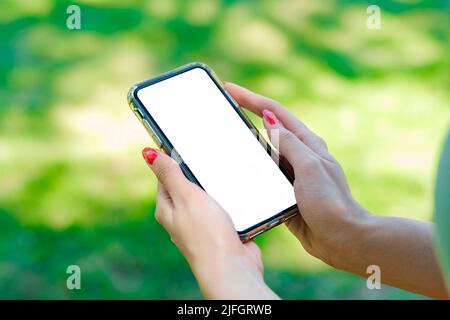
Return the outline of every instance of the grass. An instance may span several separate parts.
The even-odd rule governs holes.
[[[126,92],[132,84],[191,61],[205,61],[224,79],[241,84],[280,101],[327,141],[330,149],[343,166],[355,197],[366,207],[377,213],[429,220],[432,213],[432,194],[439,149],[448,127],[448,17],[439,3],[430,1],[384,1],[381,6],[382,30],[368,30],[365,25],[367,1],[298,2],[294,1],[150,1],[79,1],[82,14],[82,30],[69,31],[65,26],[67,2],[42,0],[26,6],[14,1],[3,1],[0,7],[0,269],[0,298],[120,298],[200,298],[200,293],[185,261],[152,216],[155,196],[155,180],[140,157],[140,149],[152,142],[126,106]],[[385,285],[381,291],[366,290],[365,279],[334,270],[308,255],[282,226],[258,238],[263,253],[268,284],[284,298],[375,299],[415,299],[420,297]],[[82,291],[66,290],[66,267],[77,263],[82,269]]]

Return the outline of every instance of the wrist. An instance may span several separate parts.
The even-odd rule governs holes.
[[[340,241],[335,241],[329,251],[333,253],[329,255],[330,259],[328,264],[338,269],[349,271],[354,271],[356,267],[365,264],[360,260],[364,260],[364,240],[368,234],[370,234],[376,221],[377,217],[355,202],[349,209],[349,212],[347,212],[345,221],[342,228],[342,237]]]
[[[247,262],[245,257],[240,254],[228,254],[221,252],[216,252],[210,256],[207,261],[193,261],[190,265],[204,297],[208,299],[274,299],[278,297],[269,289],[265,283],[261,272],[256,268]]]

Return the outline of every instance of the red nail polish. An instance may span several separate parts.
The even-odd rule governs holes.
[[[277,122],[278,124],[278,120],[274,113],[266,109],[265,108],[262,112],[262,114],[265,120],[271,125],[275,125]]]
[[[152,165],[154,161],[157,157],[158,156],[158,152],[154,149],[150,148],[144,148],[142,152],[142,154],[146,162],[150,165]]]

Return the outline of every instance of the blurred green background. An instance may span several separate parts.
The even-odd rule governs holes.
[[[139,154],[152,141],[127,107],[126,92],[132,84],[192,61],[202,61],[211,66],[222,79],[235,82],[279,100],[327,141],[331,151],[343,165],[355,197],[368,209],[378,213],[431,220],[433,185],[439,150],[446,132],[449,118],[448,11],[444,1],[297,1],[293,0],[249,1],[194,0],[190,1],[27,1],[1,0],[0,12],[0,298],[146,298],[201,298],[199,290],[187,265],[164,231],[153,219],[156,181]],[[365,279],[334,270],[306,254],[297,241],[281,226],[258,238],[264,256],[267,283],[283,298],[299,299],[417,299],[422,297],[386,286],[381,290],[367,290]],[[66,267],[72,264],[80,265],[82,271],[81,290],[69,291],[66,287]],[[381,8],[381,30],[368,30],[366,7],[377,3]],[[72,3],[81,7],[81,30],[68,30],[66,9]]]

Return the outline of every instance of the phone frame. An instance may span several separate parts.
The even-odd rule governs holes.
[[[217,76],[214,71],[205,64],[200,62],[193,62],[159,75],[151,79],[139,83],[133,86],[129,91],[127,97],[129,106],[148,132],[158,147],[168,154],[178,162],[182,171],[188,179],[203,189],[196,177],[185,163],[163,131],[137,96],[139,90],[196,68],[201,68],[206,72],[242,120],[255,136],[282,171],[292,185],[293,177],[289,174],[289,170],[285,166],[279,159],[279,155],[264,138],[238,104],[225,89],[222,82]],[[299,213],[297,205],[293,205],[267,219],[260,222],[242,231],[237,231],[242,241],[245,242],[262,233],[278,225]]]

